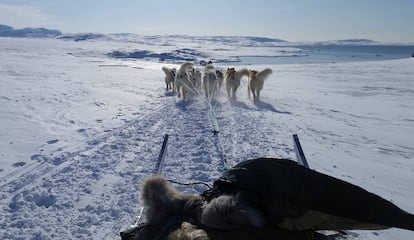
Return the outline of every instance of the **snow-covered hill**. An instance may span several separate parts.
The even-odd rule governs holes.
[[[165,63],[133,59],[108,57],[107,52],[138,49],[154,52],[164,52],[173,48],[163,37],[155,38],[140,42],[104,41],[64,41],[60,39],[30,39],[0,38],[0,179],[0,239],[120,239],[117,235],[120,230],[134,221],[139,208],[139,185],[145,177],[151,175],[165,133],[170,135],[164,175],[171,179],[182,182],[204,181],[209,184],[220,175],[222,170],[221,154],[225,153],[230,165],[255,157],[284,157],[293,159],[292,133],[300,136],[305,153],[312,168],[363,187],[393,202],[407,211],[414,212],[414,147],[412,139],[414,132],[414,86],[412,80],[414,73],[414,59],[388,61],[328,64],[253,65],[248,67],[260,70],[270,66],[274,73],[265,83],[260,102],[255,105],[248,98],[245,78],[235,101],[229,101],[223,90],[212,103],[220,128],[220,136],[213,135],[206,101],[201,97],[188,101],[183,101],[170,92],[166,92],[161,68]],[[414,238],[414,232],[396,229],[352,232],[355,238],[373,240],[388,239],[402,240]],[[209,43],[177,40],[183,48],[214,53],[211,49],[229,47],[225,42]],[[249,52],[251,47],[236,46],[230,50],[239,54]],[[182,191],[199,192],[203,188],[178,186]],[[256,54],[267,54],[268,49],[255,47]],[[221,51],[223,57],[231,56],[226,49]],[[215,67],[223,69],[231,65],[227,63]],[[171,61],[168,66],[178,66],[177,61]]]
[[[48,38],[60,36],[62,33],[58,30],[54,30],[43,28],[31,28],[15,29],[9,26],[0,24],[0,37],[20,37],[41,38]]]

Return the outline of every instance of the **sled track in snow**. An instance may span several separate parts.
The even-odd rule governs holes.
[[[235,104],[223,98],[213,102],[214,109],[220,129],[220,136],[212,134],[213,127],[209,118],[209,108],[205,101],[198,99],[190,101],[173,98],[164,98],[156,109],[113,130],[61,153],[57,153],[23,172],[12,175],[7,180],[3,180],[0,192],[1,211],[0,226],[0,239],[30,238],[37,236],[42,239],[116,239],[120,230],[128,223],[133,223],[138,212],[139,201],[138,197],[139,185],[145,177],[152,175],[164,134],[169,134],[169,141],[163,173],[167,178],[180,182],[200,182],[211,183],[220,176],[223,170],[222,154],[224,150],[231,166],[246,159],[265,155],[272,156],[288,155],[291,148],[278,140],[277,133],[282,126],[258,127],[251,123],[261,118],[272,117],[272,113],[255,109],[246,105]],[[204,186],[183,187],[177,186],[179,190],[198,193],[205,190]]]
[[[227,101],[221,105],[217,110],[221,129],[221,135],[223,139],[226,154],[230,167],[244,160],[260,157],[283,157],[292,158],[293,154],[293,150],[291,144],[291,135],[285,136],[281,134],[286,134],[286,128],[282,123],[275,121],[271,126],[267,126],[270,119],[276,118],[279,114],[269,111],[265,111],[258,109],[254,106],[249,105],[236,101]]]
[[[175,129],[170,135],[170,139],[169,148],[167,154],[166,165],[163,172],[165,177],[179,181],[200,181],[209,183],[216,179],[223,168],[219,146],[217,142],[217,138],[212,131],[213,130],[208,115],[208,108],[203,101],[188,102],[184,101],[179,103],[177,107],[182,111],[172,118]],[[191,179],[179,179],[183,172],[191,174]]]
[[[167,133],[170,137],[166,162],[163,172],[166,177],[179,181],[196,181],[211,182],[219,176],[223,167],[220,158],[219,148],[208,119],[207,108],[202,101],[175,101],[169,98],[156,109],[109,132],[89,140],[86,144],[73,147],[73,151],[66,151],[50,157],[21,173],[13,175],[3,183],[0,189],[0,202],[3,207],[0,219],[0,239],[30,238],[37,236],[42,239],[115,239],[120,229],[128,222],[132,223],[137,210],[139,184],[146,177],[152,174],[162,141],[162,136]],[[205,189],[193,189],[198,192]]]
[[[138,195],[138,186],[142,179],[151,174],[152,170],[144,166],[150,166],[155,163],[161,141],[162,134],[168,131],[169,122],[167,113],[177,108],[172,104],[164,103],[159,108],[112,131],[95,138],[90,139],[84,146],[76,146],[72,152],[68,151],[50,158],[21,174],[12,176],[10,180],[3,184],[0,189],[0,200],[5,207],[1,210],[3,214],[0,218],[0,239],[30,238],[40,234],[42,239],[52,239],[58,237],[62,239],[114,239],[122,226],[127,222],[132,222],[131,209],[137,209]],[[56,219],[51,222],[46,222],[41,219]],[[32,219],[40,219],[35,224]],[[105,229],[96,228],[103,225]]]
[[[43,176],[49,172],[53,170],[57,170],[61,168],[65,167],[65,165],[71,164],[70,161],[60,162],[87,151],[96,147],[100,143],[105,142],[109,138],[115,134],[133,125],[138,121],[149,116],[149,114],[130,121],[123,125],[113,130],[95,137],[93,137],[88,140],[63,151],[51,152],[51,156],[36,154],[32,156],[32,160],[37,159],[41,159],[42,161],[34,162],[12,172],[5,176],[0,178],[0,188],[6,187],[13,184],[13,182],[19,179],[23,178],[27,178],[33,181],[36,175]],[[157,108],[151,112],[150,116],[162,110],[167,107],[162,105]]]

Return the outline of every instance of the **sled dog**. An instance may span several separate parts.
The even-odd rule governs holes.
[[[193,64],[188,62],[182,64],[176,74],[175,79],[175,85],[178,98],[182,95],[183,99],[185,99],[189,97],[194,90],[192,79],[192,70]]]
[[[223,72],[219,70],[216,70],[216,74],[218,82],[218,87],[217,91],[221,91],[220,90],[223,84],[224,78]]]
[[[212,97],[216,94],[217,88],[217,77],[215,72],[213,68],[213,70],[205,69],[203,76],[203,87],[204,93],[207,98],[211,98]]]
[[[165,77],[166,91],[170,90],[174,91],[175,85],[174,87],[174,82],[176,73],[176,69],[174,68],[169,68],[163,65],[162,70],[165,73]]]
[[[249,78],[248,83],[248,95],[250,99],[250,93],[254,94],[253,95],[253,102],[256,103],[259,101],[260,95],[260,91],[263,89],[264,81],[271,73],[272,75],[272,71],[269,67],[259,72],[255,70],[250,70]]]
[[[192,72],[192,76],[194,88],[198,91],[202,90],[201,89],[202,81],[202,75],[200,70],[195,68],[193,68]]]
[[[240,85],[240,81],[243,76],[249,76],[249,72],[248,70],[244,68],[238,71],[235,70],[235,68],[228,68],[224,76],[224,77],[226,81],[226,90],[229,98],[236,98],[236,92]]]

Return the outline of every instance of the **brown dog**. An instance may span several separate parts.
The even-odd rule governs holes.
[[[235,68],[228,68],[224,76],[224,77],[226,81],[226,90],[229,98],[236,98],[236,92],[240,85],[240,81],[243,76],[249,76],[250,72],[246,69],[244,68],[238,71],[235,70]]]
[[[272,71],[269,67],[259,72],[255,70],[250,70],[248,85],[248,95],[250,99],[250,91],[253,95],[253,99],[254,103],[258,103],[256,102],[259,101],[260,97],[260,91],[263,89],[264,81],[271,73],[272,75]]]

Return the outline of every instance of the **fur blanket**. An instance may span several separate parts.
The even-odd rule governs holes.
[[[258,211],[245,205],[240,200],[238,196],[223,196],[216,198],[208,203],[204,203],[200,195],[185,194],[177,191],[165,178],[158,176],[154,176],[145,180],[142,186],[141,197],[146,208],[145,217],[148,223],[138,228],[136,232],[129,236],[125,235],[121,238],[124,240],[128,239],[143,240],[151,239],[176,240],[249,240],[253,239],[262,240],[272,239],[285,240],[308,240],[312,239],[312,231],[288,231],[280,229],[276,227],[266,225],[264,218]]]

